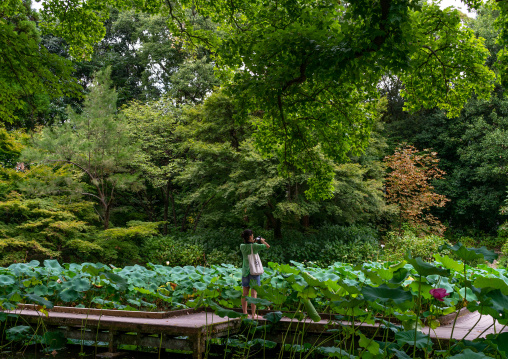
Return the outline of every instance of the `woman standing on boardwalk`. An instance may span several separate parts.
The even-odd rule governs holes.
[[[254,289],[250,289],[250,285],[251,281],[260,286],[260,275],[251,275],[250,272],[248,256],[252,253],[256,254],[260,251],[266,248],[270,248],[270,245],[266,242],[264,238],[259,237],[259,244],[254,239],[253,230],[247,229],[242,232],[242,237],[245,243],[240,245],[240,249],[243,257],[242,272],[242,279],[243,295],[241,300],[243,313],[247,315],[247,303],[246,298],[249,294],[249,289],[251,292],[251,298],[257,298],[257,293]],[[252,319],[256,319],[255,316],[256,304],[251,304]]]

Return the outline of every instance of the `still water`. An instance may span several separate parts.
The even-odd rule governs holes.
[[[14,352],[3,350],[5,351],[0,351],[0,359],[96,359],[94,358],[101,359],[97,356],[95,347],[84,346],[82,349],[80,345],[68,345],[67,347],[61,350],[50,353],[45,353],[41,350],[41,346],[29,346],[20,351],[14,351]],[[121,349],[118,351],[126,354],[120,357],[123,359],[177,359],[191,359],[193,355],[162,351],[159,358],[159,354],[155,352],[149,352],[126,350]],[[97,347],[97,354],[107,352],[107,347]]]

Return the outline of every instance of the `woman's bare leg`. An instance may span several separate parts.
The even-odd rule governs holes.
[[[247,309],[247,302],[245,297],[249,295],[249,291],[250,287],[243,287],[243,295],[241,299],[242,309],[242,310],[244,314],[248,314]]]
[[[251,307],[252,319],[257,319],[256,310],[256,306],[255,304],[251,304]],[[256,290],[252,289],[251,290],[251,297],[253,298],[257,298],[257,294]]]

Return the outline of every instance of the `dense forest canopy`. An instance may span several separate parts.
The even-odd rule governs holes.
[[[408,227],[420,235],[442,232],[496,235],[505,218],[501,209],[508,183],[506,172],[507,106],[504,94],[505,70],[506,2],[465,1],[465,5],[478,12],[474,20],[452,8],[442,9],[435,3],[398,0],[339,2],[301,0],[273,1],[204,1],[42,0],[39,11],[33,10],[30,1],[11,0],[0,3],[0,209],[0,240],[5,253],[1,263],[38,255],[117,259],[128,252],[132,261],[141,260],[140,247],[154,248],[155,239],[175,233],[199,244],[199,234],[226,228],[256,227],[271,231],[275,238],[284,238],[284,231],[327,233],[325,226],[357,226],[369,242],[372,228],[382,234],[395,228],[402,235]]]

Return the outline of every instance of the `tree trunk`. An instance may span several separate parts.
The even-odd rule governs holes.
[[[110,214],[111,207],[112,206],[108,205],[104,208],[104,230],[107,230],[109,228]]]
[[[282,238],[281,226],[281,222],[280,219],[275,218],[272,213],[271,211],[263,211],[266,216],[268,220],[269,226],[273,229],[274,233],[274,238],[278,239]]]
[[[193,232],[195,232],[199,221],[204,209],[209,202],[215,197],[215,194],[214,194],[205,202],[203,204],[197,217],[196,218],[193,229]]]
[[[308,228],[310,223],[310,219],[309,215],[304,215],[301,220],[302,222],[302,224],[304,228]]]
[[[185,213],[182,220],[181,227],[181,232],[185,232],[187,228],[187,218],[191,205],[192,204],[188,204],[187,208],[186,209]]]
[[[165,235],[167,235],[168,231],[168,221],[169,201],[169,183],[168,181],[166,188],[166,190],[162,189],[164,201],[164,213],[163,218],[164,222],[163,233]]]

